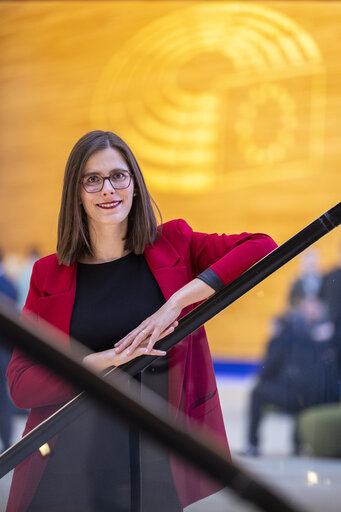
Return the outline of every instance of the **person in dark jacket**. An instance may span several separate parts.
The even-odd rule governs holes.
[[[295,415],[300,411],[313,405],[325,403],[331,403],[339,401],[337,351],[333,340],[334,326],[327,316],[325,304],[318,297],[310,297],[302,300],[296,310],[283,318],[276,319],[276,328],[268,346],[267,351],[257,383],[251,394],[248,439],[249,445],[246,451],[247,455],[258,455],[258,447],[259,443],[258,432],[264,409],[269,406],[274,406],[287,413]],[[294,451],[299,451],[298,442],[294,434]]]
[[[340,305],[341,301],[341,242],[339,248],[339,258],[336,266],[329,272],[324,275],[323,278],[320,294],[321,298],[326,302],[330,317],[335,326],[334,341],[338,352],[339,366],[340,374],[341,372],[341,309]]]
[[[0,436],[2,443],[2,450],[4,451],[8,449],[11,443],[12,429],[12,421],[13,405],[8,393],[8,386],[6,376],[6,371],[12,354],[0,344]],[[17,300],[17,292],[16,288],[5,272],[3,265],[3,252],[0,247],[0,300],[3,300],[3,297],[10,300],[15,304]]]
[[[315,248],[311,248],[303,253],[300,260],[300,272],[296,279],[292,284],[289,293],[289,305],[293,308],[299,305],[303,298],[318,297],[320,293],[322,284],[322,277],[319,260],[319,253]]]

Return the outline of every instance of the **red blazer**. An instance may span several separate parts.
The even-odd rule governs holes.
[[[193,232],[184,220],[174,220],[163,225],[162,237],[152,247],[147,245],[144,254],[147,262],[166,300],[176,291],[209,267],[227,284],[276,247],[274,241],[265,234],[216,235]],[[201,431],[221,441],[225,453],[229,453],[213,368],[205,331],[202,327],[186,338],[169,352],[169,401],[176,409],[183,412],[189,427],[195,421]],[[31,409],[24,432],[25,434],[54,412],[64,403],[74,396],[73,388],[42,365],[34,363],[25,355],[15,349],[7,374],[12,399],[18,407]],[[24,310],[33,313],[38,325],[41,317],[68,335],[76,290],[77,262],[68,266],[58,264],[57,257],[53,254],[38,261],[33,268],[30,288]],[[24,512],[32,499],[49,458],[36,451],[15,469],[7,508],[7,512]],[[172,458],[171,463],[174,480],[183,507],[206,496],[219,489],[219,485],[202,478],[193,470]],[[182,316],[194,308],[190,306],[183,311]],[[50,443],[53,447],[56,437]]]

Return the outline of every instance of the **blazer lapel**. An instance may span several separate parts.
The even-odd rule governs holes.
[[[180,257],[179,253],[176,250],[165,238],[161,237],[153,246],[147,245],[144,253],[147,263],[160,287],[161,290],[166,300],[168,300],[172,294],[184,285],[187,281],[187,270],[185,266],[178,264]]]
[[[53,267],[48,274],[43,287],[44,296],[39,299],[39,317],[48,322],[65,334],[69,334],[71,318],[75,298],[76,288],[76,278],[77,264],[75,263],[69,266],[61,265]],[[67,344],[69,340],[68,336],[64,338]]]
[[[166,238],[162,237],[152,247],[147,245],[144,254],[149,267],[159,285],[162,292],[166,300],[170,298],[172,294],[190,281],[189,271],[185,265],[181,264],[179,254],[174,247]],[[169,403],[178,410],[181,402],[188,350],[188,340],[180,342],[169,351]],[[191,308],[186,308],[179,317],[184,316]]]

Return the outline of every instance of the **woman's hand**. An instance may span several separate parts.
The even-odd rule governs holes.
[[[127,349],[126,355],[130,357],[138,347],[145,346],[144,354],[152,354],[152,350],[156,342],[174,331],[178,324],[177,320],[183,308],[191,304],[204,300],[213,294],[216,291],[200,279],[196,278],[190,282],[173,294],[167,302],[158,310],[127,335],[115,344],[115,351],[118,354]]]
[[[125,349],[118,353],[114,350],[116,349],[111,349],[104,351],[87,355],[83,360],[82,363],[96,371],[101,372],[112,366],[119,366],[128,362],[142,355],[146,355],[146,343],[142,343],[133,353],[128,354],[128,349]],[[166,355],[166,352],[160,350],[152,349],[149,355],[162,356]]]
[[[119,354],[126,350],[127,357],[133,354],[138,350],[140,352],[143,346],[143,353],[151,355],[153,354],[153,347],[156,342],[174,331],[178,324],[177,319],[181,312],[182,308],[180,304],[175,300],[171,298],[158,310],[152,315],[145,320],[137,327],[127,335],[115,344],[115,350],[117,354]]]

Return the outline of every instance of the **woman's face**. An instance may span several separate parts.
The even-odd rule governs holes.
[[[89,225],[95,227],[101,225],[120,225],[126,229],[129,215],[133,202],[134,184],[132,177],[129,187],[122,189],[114,189],[109,180],[105,180],[101,191],[92,193],[87,192],[81,184],[80,186],[80,198],[88,218]],[[92,181],[96,181],[98,176],[107,177],[114,171],[129,171],[129,167],[119,151],[111,147],[95,152],[88,160],[83,173],[82,180],[86,179]]]

